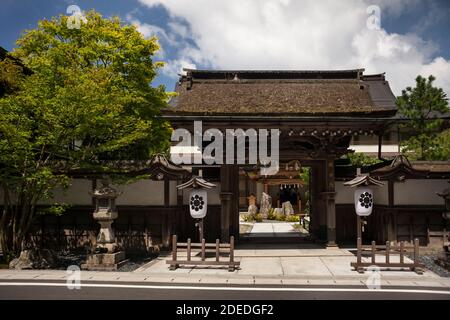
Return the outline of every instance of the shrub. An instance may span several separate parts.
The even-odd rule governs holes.
[[[295,215],[290,215],[292,216],[287,216],[285,220],[285,221],[290,222],[298,222],[300,221],[300,217]]]
[[[270,220],[276,220],[276,215],[274,214],[275,210],[274,208],[271,208],[269,211],[267,219]]]
[[[249,214],[244,214],[242,217],[243,221],[247,222],[251,222],[255,220],[255,217],[253,215]]]
[[[262,222],[263,220],[263,216],[261,214],[257,214],[254,216],[254,220],[257,222]]]
[[[275,216],[275,220],[280,221],[285,221],[286,217],[285,215],[281,214],[276,214]]]

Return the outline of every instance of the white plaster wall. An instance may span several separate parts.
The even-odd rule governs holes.
[[[56,188],[53,192],[53,198],[40,201],[39,200],[39,204],[56,204],[54,203],[62,204],[62,203],[74,205],[88,205],[92,204],[92,196],[88,193],[92,191],[92,181],[87,179],[73,179],[70,181],[70,185],[67,190],[60,187]]]
[[[217,186],[215,188],[209,189],[207,190],[208,204],[211,205],[220,205],[220,192],[221,188],[220,187],[220,183],[216,182],[212,182]],[[184,190],[183,191],[183,204],[186,205],[189,203],[189,196],[191,189],[186,189]]]
[[[397,205],[443,205],[444,203],[443,199],[435,194],[437,192],[441,192],[450,186],[447,180],[429,179],[410,179],[403,182],[398,182],[394,183],[394,191],[395,195],[394,202]]]
[[[386,205],[390,204],[389,203],[389,202],[388,181],[383,181],[385,184],[383,186],[379,187],[373,187],[374,195],[374,200],[375,204]]]
[[[123,192],[117,199],[117,205],[160,205],[164,205],[164,181],[155,181],[147,179],[143,180],[140,180],[134,183],[127,185],[113,186]]]
[[[342,184],[345,182],[337,181],[335,183],[335,192],[336,190],[335,203],[338,204],[352,204],[354,201],[353,197],[354,193],[354,188],[347,187]]]

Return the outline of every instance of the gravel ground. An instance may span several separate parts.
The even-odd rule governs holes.
[[[443,268],[434,262],[437,260],[437,254],[424,254],[426,255],[421,255],[419,258],[420,263],[421,263],[429,270],[437,274],[442,277],[450,277],[450,271]],[[410,259],[414,258],[411,256],[409,256]]]
[[[56,255],[57,260],[57,264],[56,268],[60,270],[66,270],[70,265],[74,265],[81,266],[81,264],[85,262],[86,258],[86,254],[79,253],[65,252],[57,252]]]
[[[149,262],[155,258],[153,257],[133,257],[131,258],[130,258],[128,262],[127,262],[118,269],[117,271],[124,272],[131,272],[137,269],[143,265]]]
[[[81,266],[81,264],[85,262],[86,258],[86,254],[77,253],[59,252],[57,255],[57,264],[56,268],[60,270],[65,270],[68,266],[72,265],[76,265]],[[122,272],[131,272],[143,265],[154,259],[154,256],[133,256],[127,259],[129,260],[116,271]]]

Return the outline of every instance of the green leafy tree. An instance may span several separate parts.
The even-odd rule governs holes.
[[[419,160],[445,160],[448,155],[448,151],[442,150],[442,144],[438,142],[443,122],[438,116],[449,111],[447,98],[442,88],[433,87],[433,83],[436,77],[430,76],[426,79],[419,75],[416,79],[416,84],[415,88],[407,87],[397,99],[397,104],[400,114],[404,116],[408,121],[401,126],[411,136],[402,143],[403,152],[407,153],[409,157]]]
[[[88,167],[106,171],[110,162],[103,160],[146,159],[153,153],[166,150],[169,144],[170,125],[159,117],[161,109],[167,106],[168,94],[163,86],[152,87],[151,83],[162,63],[153,62],[153,55],[159,48],[156,38],[146,39],[132,26],[123,24],[117,17],[107,19],[91,10],[85,16],[86,22],[81,21],[80,29],[67,28],[67,16],[62,16],[40,21],[37,28],[24,33],[18,41],[13,56],[32,72],[29,76],[23,76],[20,69],[6,64],[0,65],[0,71],[8,68],[7,77],[1,72],[13,89],[0,98],[0,186],[4,204],[0,222],[0,240],[4,253],[18,253],[22,248],[40,200],[50,198],[55,187],[68,185],[70,171]]]
[[[376,164],[382,162],[377,157],[366,155],[365,153],[359,152],[355,152],[353,153],[349,153],[345,155],[346,158],[350,160],[350,162],[353,166],[360,167],[368,166]]]

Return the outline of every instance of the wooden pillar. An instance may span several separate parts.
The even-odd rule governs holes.
[[[383,137],[383,133],[380,133],[378,136],[378,159],[382,159],[382,145]]]
[[[316,239],[324,240],[326,236],[326,232],[324,229],[322,233],[322,225],[326,225],[323,216],[323,211],[325,211],[325,208],[322,197],[321,198],[320,194],[323,190],[323,186],[322,177],[324,175],[319,174],[322,167],[317,164],[311,166],[310,205],[310,231]]]
[[[334,158],[327,159],[325,164],[326,170],[326,184],[327,188],[326,192],[327,216],[327,247],[333,247],[337,246],[336,243],[336,220],[335,197],[335,181],[334,162]]]
[[[388,184],[388,203],[389,207],[393,207],[394,205],[394,181],[391,179],[389,179]]]
[[[164,205],[166,208],[169,207],[170,203],[170,182],[167,176],[165,176],[164,179]]]
[[[231,234],[239,233],[239,183],[238,166],[234,165],[222,165],[220,174],[221,178],[221,191],[220,195],[221,205],[221,231],[220,237],[222,242],[228,242]]]

